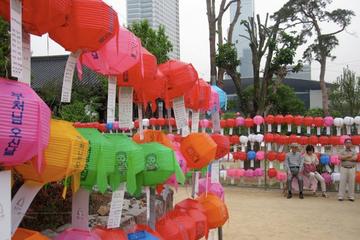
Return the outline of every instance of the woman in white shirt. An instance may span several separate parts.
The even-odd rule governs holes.
[[[307,145],[306,147],[306,151],[304,155],[304,175],[308,176],[309,177],[311,181],[315,178],[316,179],[320,182],[321,186],[322,194],[323,197],[328,197],[326,193],[326,186],[324,178],[316,171],[316,167],[319,163],[319,160],[314,152],[314,147],[311,145]],[[315,191],[314,194],[316,194]]]

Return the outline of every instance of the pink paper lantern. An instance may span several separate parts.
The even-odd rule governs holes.
[[[254,170],[250,169],[247,169],[245,172],[245,177],[253,177],[254,175]]]
[[[235,171],[234,175],[235,173],[235,178],[239,179],[244,176],[245,176],[245,170],[240,168],[241,169],[234,169]]]
[[[85,240],[101,240],[101,238],[93,232],[77,229],[70,228],[63,232],[54,239],[57,240],[80,240],[78,239]]]
[[[330,185],[332,181],[331,176],[329,173],[325,172],[320,175],[324,178],[326,185]]]
[[[219,197],[220,199],[224,200],[224,190],[223,186],[219,183],[211,183],[211,181],[210,176],[207,180],[208,188],[208,192],[212,193]],[[201,178],[203,179],[199,179],[199,190],[197,194],[198,194],[199,197],[201,194],[206,192],[206,178]]]
[[[340,144],[344,144],[345,142],[345,140],[350,139],[351,139],[351,137],[347,135],[342,135],[340,138]]]
[[[201,119],[203,120],[200,120],[199,124],[201,128],[208,128],[209,126],[209,120],[205,119]]]
[[[245,119],[242,117],[237,117],[235,120],[236,125],[237,127],[242,126],[245,124]]]
[[[285,172],[279,171],[278,170],[277,175],[276,177],[279,182],[285,182],[287,179],[287,174]]]
[[[256,116],[255,116],[253,120],[255,124],[256,125],[260,125],[264,123],[264,118],[262,116],[258,115]]]
[[[260,177],[264,176],[264,172],[262,168],[257,168],[253,171],[255,172],[253,173],[255,177]]]
[[[324,126],[327,127],[331,127],[333,125],[334,121],[333,117],[329,116],[328,116],[324,118]]]
[[[235,175],[236,171],[235,170],[237,169],[228,169],[226,170],[227,172],[227,176],[233,178],[234,178],[236,174]]]
[[[265,155],[264,151],[258,151],[256,154],[256,159],[260,161],[264,160],[265,156]]]
[[[330,158],[330,163],[335,166],[338,165],[340,165],[340,160],[339,155],[332,155]]]
[[[9,166],[19,165],[29,160],[37,155],[37,170],[40,171],[43,165],[43,153],[47,146],[49,141],[50,125],[50,121],[51,113],[49,108],[35,92],[26,84],[1,78],[0,79],[0,155],[0,165]]]

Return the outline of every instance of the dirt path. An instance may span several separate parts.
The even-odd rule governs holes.
[[[338,202],[336,197],[336,193],[331,193],[328,199],[306,195],[304,200],[300,200],[296,194],[291,200],[283,197],[279,190],[271,190],[249,189],[234,187],[227,187],[225,190],[225,199],[229,210],[230,220],[223,228],[224,236],[224,240],[304,240],[360,240],[360,200],[358,194],[355,202],[346,201]],[[175,197],[176,202],[190,196],[190,188],[180,188]]]

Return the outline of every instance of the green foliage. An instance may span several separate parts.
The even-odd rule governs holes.
[[[226,44],[218,45],[218,51],[216,55],[216,66],[227,70],[236,71],[236,69],[239,65],[240,64],[240,60],[238,60],[237,51],[234,44],[230,43],[224,43]]]
[[[10,44],[9,23],[4,20],[0,16],[0,37],[1,41],[0,46],[0,77],[8,77],[10,74]]]
[[[356,115],[360,113],[360,76],[357,76],[356,73],[347,67],[342,70],[343,71],[342,75],[338,77],[336,81],[331,90],[329,97],[331,101],[331,105],[330,109],[337,111],[343,116],[347,115],[352,116]]]
[[[304,116],[321,117],[326,117],[326,116],[323,111],[323,109],[319,108],[313,108],[315,109],[310,109],[305,112]],[[330,116],[335,117],[342,117],[345,115],[343,115],[339,112],[335,110],[331,109],[330,114]]]
[[[165,32],[165,27],[161,26],[156,30],[152,29],[149,24],[148,20],[143,20],[139,22],[135,22],[129,26],[129,30],[135,34],[135,35],[141,39],[143,47],[144,47],[151,53],[156,56],[158,64],[164,63],[169,60],[168,53],[173,50],[173,46]]]

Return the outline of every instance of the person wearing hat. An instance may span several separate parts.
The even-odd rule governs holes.
[[[354,194],[355,182],[355,168],[356,164],[357,156],[356,152],[352,149],[352,142],[350,138],[349,138],[345,140],[344,145],[345,143],[345,148],[340,154],[341,165],[340,174],[340,183],[339,188],[338,199],[339,201],[343,201],[346,189],[347,185],[348,187],[348,198],[351,202],[355,200]]]
[[[291,150],[292,151],[286,154],[285,164],[284,164],[288,175],[287,179],[288,189],[288,193],[287,197],[288,199],[292,198],[292,181],[294,177],[297,178],[299,187],[299,198],[302,199],[304,198],[303,193],[303,178],[301,174],[299,174],[303,171],[304,163],[304,159],[302,155],[298,151],[298,144],[293,142],[290,146]]]

